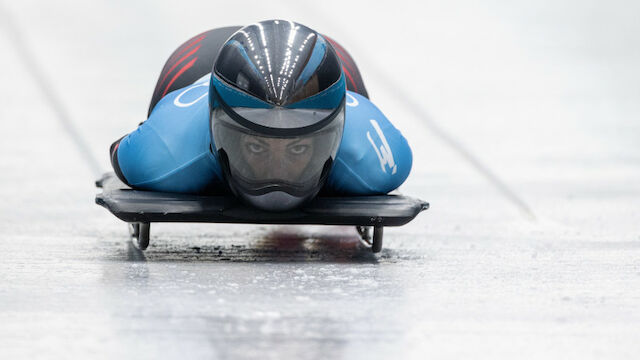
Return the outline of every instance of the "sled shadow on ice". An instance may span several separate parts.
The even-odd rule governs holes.
[[[126,261],[174,262],[318,262],[341,263],[377,263],[379,259],[389,256],[392,251],[385,249],[378,255],[372,253],[369,246],[361,240],[353,227],[317,227],[310,230],[306,227],[286,226],[274,226],[261,230],[259,235],[237,234],[230,238],[217,238],[214,230],[207,234],[191,235],[159,234],[156,240],[144,251],[139,250],[130,241],[126,241]]]

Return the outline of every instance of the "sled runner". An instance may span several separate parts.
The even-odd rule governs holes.
[[[340,197],[318,197],[303,207],[294,211],[282,212],[267,212],[246,205],[231,195],[219,196],[167,193],[133,190],[119,180],[114,173],[106,173],[95,185],[103,190],[94,198],[97,204],[106,208],[115,216],[128,223],[133,244],[140,250],[144,250],[148,247],[150,238],[150,224],[154,222],[242,223],[257,224],[355,225],[362,240],[369,244],[374,253],[380,252],[382,247],[383,231],[384,226],[401,226],[412,220],[422,211],[428,209],[429,204],[421,200],[405,196],[395,195]]]

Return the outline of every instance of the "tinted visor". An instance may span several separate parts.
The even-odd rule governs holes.
[[[324,127],[301,134],[285,135],[277,131],[273,134],[267,134],[263,131],[257,132],[253,129],[242,126],[219,106],[212,112],[213,137],[218,152],[224,152],[228,164],[227,175],[235,187],[247,194],[258,195],[273,191],[283,191],[295,196],[306,196],[317,190],[326,176],[340,144],[344,123],[344,107],[332,113],[329,120]],[[326,117],[326,110],[302,109],[293,110],[234,108],[234,113],[238,115],[243,114],[256,122],[260,119],[270,118],[269,125],[280,124],[279,129],[287,129],[289,122],[300,124],[308,121],[310,124],[317,123],[317,116]]]

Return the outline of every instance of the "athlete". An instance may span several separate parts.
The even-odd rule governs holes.
[[[295,22],[271,19],[244,27],[217,28],[193,37],[177,49],[166,62],[155,88],[146,120],[134,131],[115,142],[110,149],[112,166],[120,179],[134,189],[197,194],[230,192],[251,205],[267,211],[285,211],[297,207],[319,194],[364,195],[385,194],[399,187],[408,176],[412,163],[411,151],[404,137],[370,101],[358,69],[346,50],[330,38]]]

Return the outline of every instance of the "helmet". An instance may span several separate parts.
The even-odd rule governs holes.
[[[331,45],[317,32],[297,23],[280,20],[262,21],[242,28],[232,35],[222,47],[213,67],[209,94],[210,120],[212,139],[227,182],[234,193],[243,200],[261,209],[272,211],[283,211],[295,208],[316,195],[326,180],[341,141],[344,125],[346,87],[340,61]]]

